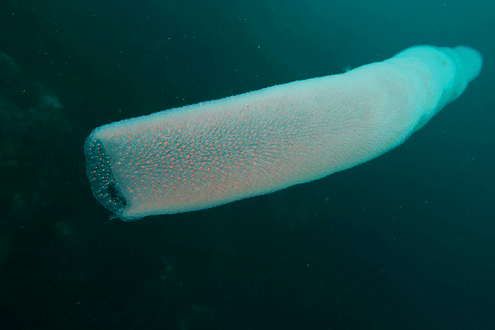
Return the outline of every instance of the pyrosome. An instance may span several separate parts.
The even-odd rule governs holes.
[[[315,180],[370,160],[401,144],[448,103],[460,96],[468,85],[481,71],[482,59],[477,51],[468,47],[440,48],[429,46],[417,46],[406,50],[385,61],[369,64],[341,74],[293,82],[235,96],[158,112],[150,115],[120,121],[96,128],[87,139],[84,146],[87,163],[87,174],[95,197],[105,207],[123,220],[133,220],[152,215],[177,213],[205,209],[249,197],[273,192],[293,185]]]

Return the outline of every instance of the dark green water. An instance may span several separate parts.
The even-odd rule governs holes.
[[[258,329],[495,329],[495,172],[493,167],[495,138],[493,43],[495,4],[491,1],[422,1],[404,5],[394,1],[162,1],[4,1],[0,3],[0,329]],[[346,69],[387,58],[417,43],[441,46],[469,45],[479,50],[486,60],[481,74],[468,88],[464,95],[446,108],[402,146],[369,163],[305,185],[203,211],[177,215],[151,217],[135,222],[108,221],[109,214],[93,197],[85,173],[84,140],[94,127],[118,120],[306,78],[341,73]]]

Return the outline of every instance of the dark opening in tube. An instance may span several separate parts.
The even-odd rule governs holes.
[[[107,209],[118,215],[123,211],[127,204],[126,200],[119,187],[112,172],[110,160],[100,139],[90,139],[88,138],[85,143],[86,167],[86,172],[90,182],[94,197]]]

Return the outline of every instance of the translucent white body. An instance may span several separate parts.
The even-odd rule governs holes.
[[[421,127],[445,105],[461,95],[469,82],[477,76],[481,68],[481,56],[469,47],[445,48],[420,46],[408,49],[385,61],[362,66],[343,74],[294,82],[222,99],[178,108],[102,126],[94,130],[86,141],[87,172],[95,197],[108,209],[124,220],[131,220],[151,215],[184,212],[207,208],[249,197],[268,193],[294,185],[314,180],[365,162],[382,154],[404,142],[414,131]]]

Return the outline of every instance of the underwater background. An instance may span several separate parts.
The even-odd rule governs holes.
[[[486,0],[460,1],[351,1],[211,0],[199,1],[5,0],[0,3],[0,329],[332,329],[495,329],[495,157],[494,68],[495,2]],[[291,81],[340,73],[364,64],[383,60],[411,46],[423,44],[439,46],[469,45],[484,56],[484,68],[463,94],[401,146],[368,163],[304,185],[202,211],[150,217],[132,223],[109,219],[110,214],[94,199],[85,172],[83,144],[92,129],[106,123],[207,100],[216,99]]]

